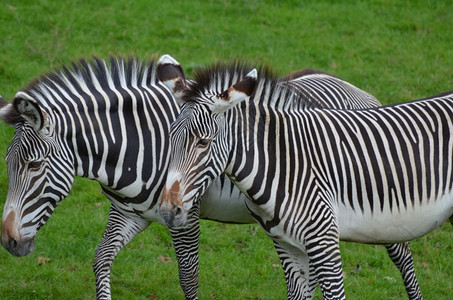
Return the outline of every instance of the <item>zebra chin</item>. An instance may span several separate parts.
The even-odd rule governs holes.
[[[35,245],[35,237],[24,239],[19,240],[19,241],[13,238],[9,237],[4,237],[2,234],[2,245],[7,251],[13,255],[18,257],[25,256],[33,252]]]

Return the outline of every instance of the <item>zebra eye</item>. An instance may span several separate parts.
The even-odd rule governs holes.
[[[196,145],[198,147],[205,147],[209,145],[211,141],[212,140],[206,139],[199,139]]]
[[[39,169],[41,166],[43,162],[43,160],[38,160],[40,161],[30,161],[28,164],[28,168],[31,169]]]

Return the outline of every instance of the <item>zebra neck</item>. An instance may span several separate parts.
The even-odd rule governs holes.
[[[72,112],[65,116],[65,123],[72,124],[72,129],[65,132],[65,137],[74,155],[76,175],[98,181],[103,186],[113,192],[131,199],[150,196],[162,187],[162,177],[155,174],[164,174],[167,167],[169,146],[167,142],[171,123],[176,117],[179,110],[174,100],[166,94],[167,90],[160,84],[155,85],[138,88],[132,91],[123,91],[111,94],[108,98],[94,99],[97,104],[91,104],[81,111]]]
[[[241,191],[258,204],[267,201],[268,191],[264,185],[268,184],[276,186],[276,184],[281,178],[280,174],[281,170],[278,166],[287,164],[283,160],[287,156],[285,144],[283,141],[284,135],[282,131],[286,125],[283,124],[273,112],[266,107],[261,107],[255,106],[253,102],[249,102],[244,105],[232,111],[228,123],[228,134],[231,141],[231,154],[228,163],[227,168],[225,172],[230,176]]]

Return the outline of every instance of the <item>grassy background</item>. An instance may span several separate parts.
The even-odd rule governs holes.
[[[344,1],[265,1],[254,0],[232,1],[87,1],[5,0],[0,2],[0,94],[9,100],[21,88],[42,73],[81,57],[99,56],[106,58],[110,53],[143,56],[168,53],[179,60],[189,74],[195,66],[233,57],[240,57],[269,64],[282,74],[304,67],[317,68],[333,73],[373,94],[384,104],[429,96],[453,88],[453,1]],[[35,253],[23,258],[16,258],[0,248],[0,299],[91,299],[95,297],[94,277],[91,268],[94,252],[104,230],[109,205],[95,183],[81,179],[76,181],[72,193],[57,209],[46,225],[38,234]],[[257,225],[229,225],[202,221],[200,289],[200,299],[285,299],[284,277],[271,242],[266,238]],[[183,299],[177,277],[177,265],[168,231],[163,226],[153,225],[119,254],[113,266],[112,289],[115,299]],[[406,297],[401,279],[382,247],[341,243],[345,277],[346,293],[349,299],[397,299]],[[453,246],[451,225],[445,224],[442,228],[412,243],[417,273],[425,299],[453,299]],[[4,157],[14,130],[0,125],[0,155]],[[0,163],[0,209],[2,209],[7,190],[6,166],[3,159]],[[163,263],[158,256],[171,258],[171,262]],[[358,273],[352,272],[358,264],[362,267]]]

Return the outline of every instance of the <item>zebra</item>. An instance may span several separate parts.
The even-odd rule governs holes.
[[[111,204],[106,230],[97,248],[93,265],[96,281],[96,295],[97,299],[110,298],[110,268],[117,253],[152,222],[163,222],[157,213],[156,204],[162,188],[168,162],[168,139],[170,124],[179,113],[179,107],[165,84],[158,78],[157,74],[166,74],[169,60],[172,71],[183,75],[182,68],[164,55],[157,63],[112,57],[107,61],[94,58],[92,62],[81,60],[70,68],[65,66],[40,78],[16,95],[12,104],[0,97],[0,118],[17,128],[7,155],[9,189],[2,219],[2,245],[15,256],[23,256],[33,251],[36,233],[45,223],[61,200],[68,194],[75,176],[87,177],[98,181]],[[178,259],[180,282],[186,298],[193,299],[197,298],[198,276],[198,243],[199,229],[198,218],[234,223],[254,223],[245,206],[245,197],[223,174],[207,192],[190,226],[170,230]],[[307,100],[328,107],[360,108],[380,105],[378,101],[371,95],[335,77],[316,70],[302,70],[291,74],[280,83],[306,93]],[[407,244],[394,244],[386,246],[390,256],[402,273],[407,290],[419,291],[413,268],[412,256]]]
[[[156,78],[158,65],[155,60],[143,61],[132,58],[111,57],[109,61],[95,58],[90,62],[83,59],[69,67],[65,66],[54,72],[42,76],[16,95],[12,104],[0,97],[0,118],[17,129],[7,152],[7,161],[9,188],[2,219],[2,245],[12,254],[18,256],[26,255],[33,251],[36,233],[46,222],[60,201],[66,197],[70,190],[75,176],[90,178],[99,182],[104,193],[111,203],[106,230],[96,250],[93,266],[96,280],[96,299],[111,299],[110,284],[110,268],[117,253],[152,222],[162,222],[156,210],[157,200],[161,192],[168,162],[168,136],[170,125],[179,112],[179,108],[167,87]],[[187,299],[196,299],[198,266],[197,254],[187,258],[187,249],[177,246],[186,244],[173,237],[181,275],[181,285]],[[226,203],[244,202],[240,193],[232,191],[230,181],[224,180],[218,184],[217,197],[238,197]],[[195,233],[200,229],[196,227],[187,229]],[[194,239],[194,248],[198,247],[198,239]],[[231,222],[236,221],[236,216],[230,216]]]
[[[195,71],[195,83],[179,88],[176,95],[183,104],[180,114],[171,129],[171,157],[165,186],[159,204],[159,212],[170,228],[184,225],[192,206],[197,203],[212,180],[224,172],[248,198],[246,204],[249,211],[273,241],[285,274],[288,299],[311,299],[314,293],[309,281],[314,279],[318,280],[324,299],[345,299],[339,244],[339,240],[376,244],[392,243],[411,240],[424,235],[441,225],[453,212],[452,184],[453,180],[453,91],[417,101],[393,105],[357,110],[320,108],[310,103],[302,107],[298,104],[301,94],[278,86],[278,81],[263,68],[250,70],[249,65],[240,61],[227,64],[220,63]]]

